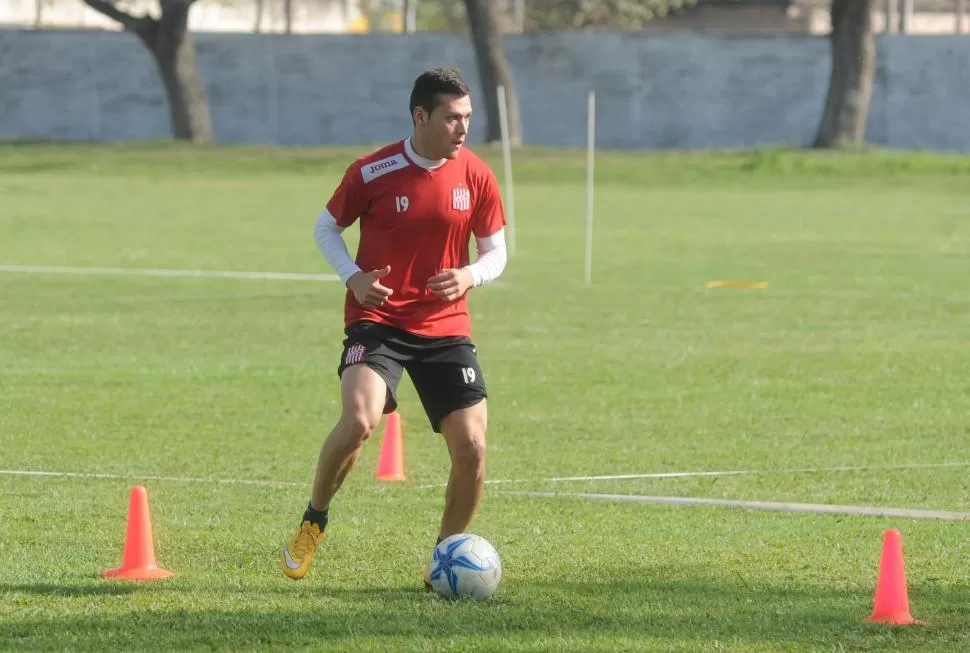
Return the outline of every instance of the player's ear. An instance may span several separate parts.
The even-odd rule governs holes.
[[[427,113],[423,107],[417,106],[412,115],[415,125],[424,125],[427,121]]]

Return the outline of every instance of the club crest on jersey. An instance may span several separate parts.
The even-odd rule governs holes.
[[[452,190],[452,205],[454,210],[459,211],[466,211],[470,210],[470,189],[463,187],[459,187]]]

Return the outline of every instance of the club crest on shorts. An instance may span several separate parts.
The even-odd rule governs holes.
[[[346,353],[345,360],[345,365],[351,365],[359,363],[363,360],[366,353],[366,348],[363,344],[355,343],[348,348]]]
[[[468,211],[470,208],[470,189],[463,187],[459,187],[452,190],[452,205],[454,210],[459,211]]]

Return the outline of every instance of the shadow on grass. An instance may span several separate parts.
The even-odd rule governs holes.
[[[36,611],[8,621],[0,638],[0,649],[35,651],[52,649],[93,650],[109,646],[114,650],[240,650],[303,647],[344,650],[437,650],[457,646],[464,650],[755,650],[852,650],[947,651],[970,650],[970,586],[921,584],[909,588],[914,616],[928,621],[926,626],[904,628],[867,624],[872,599],[869,591],[799,584],[763,584],[710,578],[643,575],[643,569],[598,576],[596,582],[530,583],[510,580],[490,602],[446,602],[418,587],[301,588],[191,588],[171,586],[160,603],[158,594],[95,609],[88,603],[76,602],[76,614],[65,614],[64,605],[42,617]],[[109,584],[61,590],[51,585],[0,585],[0,591],[95,597],[103,593],[135,591],[136,587]]]
[[[140,588],[131,583],[105,582],[101,581],[97,583],[80,584],[27,583],[23,584],[8,584],[0,583],[0,595],[8,593],[59,597],[109,596],[136,593]]]

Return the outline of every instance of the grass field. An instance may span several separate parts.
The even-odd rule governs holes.
[[[966,511],[970,497],[970,202],[970,159],[876,152],[864,155],[787,152],[598,155],[592,287],[584,287],[584,154],[526,149],[515,154],[516,252],[499,284],[472,292],[475,337],[490,390],[489,480],[486,497],[472,529],[496,544],[505,564],[504,582],[492,601],[448,603],[423,592],[420,577],[435,537],[449,462],[442,442],[430,431],[409,381],[401,390],[407,482],[374,481],[380,438],[375,436],[333,506],[329,539],[308,579],[295,584],[280,573],[276,553],[302,515],[318,447],[336,417],[343,288],[333,282],[0,272],[0,649],[13,651],[322,650],[387,651],[965,651],[970,649],[970,522],[657,505],[528,493],[596,493]],[[351,156],[366,150],[190,149],[168,145],[100,146],[0,145],[0,265],[330,273],[312,240],[312,223]],[[139,483],[149,490],[158,562],[176,577],[151,585],[102,580],[99,572],[120,562],[129,489]],[[896,628],[869,623],[883,532],[889,527],[902,532],[912,613],[928,625]],[[741,470],[752,474],[557,481],[553,478]],[[766,290],[707,289],[711,279],[765,279]]]

